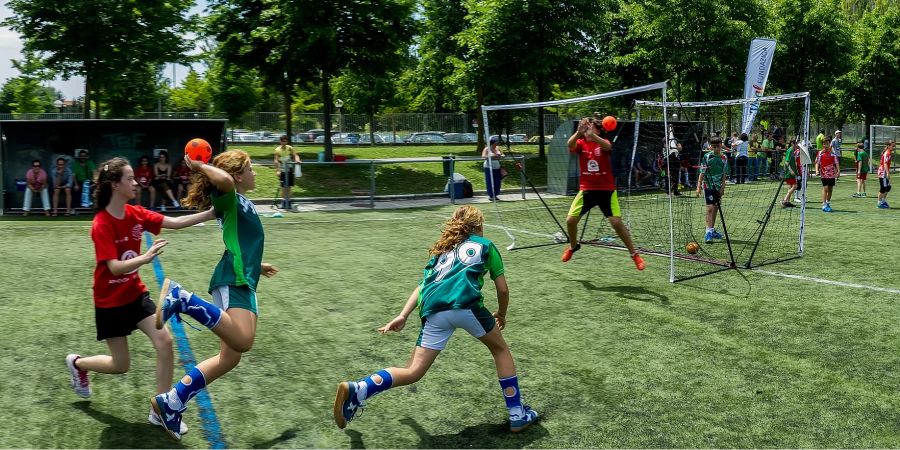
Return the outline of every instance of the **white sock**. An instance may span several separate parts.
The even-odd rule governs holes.
[[[711,227],[707,227],[706,230],[708,232],[715,232],[715,228]]]
[[[364,403],[367,393],[367,387],[368,387],[366,383],[362,381],[357,382],[357,403]]]

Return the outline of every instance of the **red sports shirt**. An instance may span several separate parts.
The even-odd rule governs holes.
[[[579,154],[579,159],[580,175],[579,186],[580,190],[597,190],[614,191],[616,187],[610,159],[610,152],[603,152],[599,143],[581,138],[576,141],[575,149],[570,152]]]
[[[135,179],[142,187],[146,187],[150,185],[154,178],[154,175],[152,166],[139,166],[134,169],[134,175]]]
[[[91,236],[95,246],[96,260],[93,289],[95,306],[99,308],[108,308],[125,305],[131,303],[148,290],[140,278],[137,270],[117,276],[113,275],[106,264],[107,260],[127,260],[141,255],[142,234],[145,230],[155,234],[159,234],[164,216],[141,207],[126,204],[124,219],[118,219],[110,215],[105,209],[98,212],[93,220]]]
[[[821,167],[820,166],[821,173],[820,171],[821,178],[836,178],[837,174],[835,169],[836,159],[832,152],[819,151],[817,156],[817,160]]]

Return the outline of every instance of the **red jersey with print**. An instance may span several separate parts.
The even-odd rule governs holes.
[[[147,290],[140,278],[137,269],[127,274],[113,275],[106,262],[110,260],[124,261],[140,256],[142,236],[145,230],[155,234],[160,232],[164,216],[141,207],[126,204],[124,217],[120,219],[113,217],[105,209],[98,212],[93,221],[91,235],[95,247],[96,259],[93,289],[95,306],[99,308],[108,308],[125,305],[131,303]]]
[[[584,191],[593,190],[599,190],[612,191],[616,190],[615,180],[610,159],[610,152],[603,152],[599,143],[581,138],[577,140],[575,148],[570,152],[579,154],[579,165],[580,171],[579,188]]]
[[[880,163],[878,171],[878,178],[884,178],[889,170],[892,156],[892,152],[890,153],[885,151],[881,154]]]
[[[143,187],[149,186],[151,182],[154,178],[154,174],[151,166],[139,166],[134,169],[134,176],[136,181]]]
[[[827,152],[819,151],[816,160],[820,167],[821,172],[820,173],[821,178],[836,178],[836,169],[835,171],[836,158],[832,152]]]

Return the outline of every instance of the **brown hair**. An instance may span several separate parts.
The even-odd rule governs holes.
[[[449,251],[465,240],[471,235],[476,233],[482,227],[484,220],[483,214],[479,209],[469,205],[464,205],[456,209],[451,217],[445,224],[440,238],[432,246],[429,251],[429,255],[440,255]]]
[[[98,211],[105,209],[111,200],[113,188],[113,183],[122,182],[123,173],[125,167],[130,165],[128,161],[120,157],[115,157],[100,164],[99,169],[95,183],[94,199],[95,209]]]
[[[187,196],[181,204],[189,208],[206,209],[210,203],[209,196],[213,190],[213,186],[208,177],[200,171],[194,176]],[[212,161],[212,165],[227,172],[233,177],[243,171],[244,167],[250,164],[250,156],[245,152],[241,150],[231,150],[218,154]]]

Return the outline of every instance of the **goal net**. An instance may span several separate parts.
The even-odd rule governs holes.
[[[781,204],[789,188],[785,175],[785,150],[780,147],[765,152],[762,131],[779,129],[786,148],[791,141],[797,141],[802,159],[798,170],[805,172],[810,160],[808,149],[808,94],[797,94],[714,102],[692,103],[665,102],[665,83],[604,94],[537,104],[483,106],[486,136],[490,136],[490,123],[500,130],[515,126],[517,114],[530,118],[538,106],[559,116],[545,160],[527,157],[523,173],[529,187],[527,194],[501,194],[495,205],[497,225],[508,234],[513,249],[557,245],[560,253],[568,239],[565,222],[573,197],[578,191],[578,157],[569,153],[566,143],[582,117],[613,115],[618,118],[618,127],[607,135],[613,145],[611,159],[620,205],[620,214],[638,251],[667,258],[648,260],[648,264],[667,264],[670,281],[684,280],[736,267],[747,268],[789,259],[802,255],[805,178],[800,178],[799,201],[789,200],[794,207]],[[722,138],[741,127],[741,112],[743,104],[752,102],[757,114],[749,137],[753,158],[729,158],[729,180],[716,217],[716,231],[724,236],[707,244],[705,217],[707,207],[704,197],[695,194],[699,166],[709,138],[718,132]],[[624,250],[624,244],[597,207],[583,216],[579,224],[579,243]],[[508,151],[534,152],[521,146],[511,146]],[[690,243],[697,243],[696,253],[688,252]],[[575,258],[589,257],[587,252],[579,252]]]

